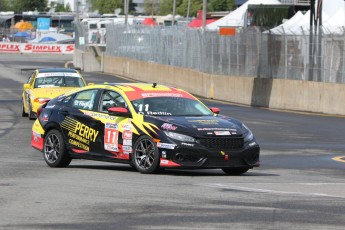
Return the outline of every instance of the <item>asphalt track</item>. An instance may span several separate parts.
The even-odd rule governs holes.
[[[166,170],[164,174],[152,175],[142,175],[126,165],[78,160],[74,160],[68,168],[54,169],[46,166],[41,153],[32,148],[30,144],[32,121],[20,116],[20,101],[23,84],[29,76],[26,72],[20,72],[20,68],[43,67],[63,67],[65,63],[73,58],[68,55],[8,55],[0,54],[0,229],[345,229],[345,118],[330,116],[282,111],[275,111],[208,100],[203,100],[207,105],[221,108],[221,113],[240,119],[251,128],[261,145],[261,167],[250,171],[242,176],[227,176],[220,170]],[[128,80],[98,73],[82,73],[88,82],[122,82]]]

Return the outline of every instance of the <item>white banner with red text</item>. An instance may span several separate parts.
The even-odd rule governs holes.
[[[21,43],[0,42],[0,53],[39,53],[60,54],[73,54],[74,52],[74,48],[75,48],[74,44],[42,44],[22,43]]]

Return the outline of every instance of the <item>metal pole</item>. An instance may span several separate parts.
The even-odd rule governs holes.
[[[190,3],[191,0],[188,0],[187,13],[186,19],[188,23],[189,19],[190,9],[190,5],[191,1]]]
[[[203,0],[203,5],[202,20],[202,28],[204,32],[206,28],[206,18],[207,4],[207,0]]]
[[[313,27],[314,23],[314,10],[315,0],[311,0],[310,3],[310,24],[309,41],[309,73],[308,80],[311,81],[313,80],[313,70],[314,60],[313,43],[313,35],[314,31]]]
[[[76,2],[76,22],[77,22],[81,21],[79,19],[79,3],[81,2],[77,1]]]
[[[321,72],[322,64],[322,38],[323,34],[322,27],[322,14],[323,0],[318,0],[318,13],[317,11],[319,26],[318,33],[318,53],[317,64],[318,68],[317,75],[317,79],[320,83],[322,76],[322,70]]]
[[[128,23],[128,9],[129,5],[127,4],[129,4],[129,0],[124,0],[124,6],[125,20],[125,25],[129,24]]]
[[[176,11],[176,0],[173,0],[173,8],[172,23],[172,27],[175,23],[175,19]]]

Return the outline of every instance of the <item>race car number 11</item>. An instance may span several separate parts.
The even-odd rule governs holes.
[[[104,146],[105,150],[112,151],[118,151],[118,130],[117,125],[111,124],[110,125],[106,124],[105,126],[104,135]]]

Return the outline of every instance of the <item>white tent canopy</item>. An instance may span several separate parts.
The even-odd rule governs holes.
[[[206,28],[208,30],[216,30],[221,26],[239,27],[243,27],[244,25],[245,17],[248,7],[248,5],[277,5],[281,4],[281,2],[277,0],[248,0],[248,1],[238,8],[227,15],[214,22],[207,25]]]
[[[45,33],[40,36],[38,36],[34,39],[29,41],[32,43],[39,43],[40,40],[46,37],[50,37],[56,40],[56,42],[62,41],[65,40],[70,40],[73,38],[70,36],[65,34],[52,32],[47,32],[49,33]]]
[[[322,18],[322,22],[323,32],[329,34],[343,34],[345,31],[345,1],[341,0],[323,0]],[[291,19],[284,23],[270,30],[270,33],[275,34],[285,34],[296,35],[309,34],[310,28],[310,10],[307,13],[301,16],[299,12],[294,15]]]

